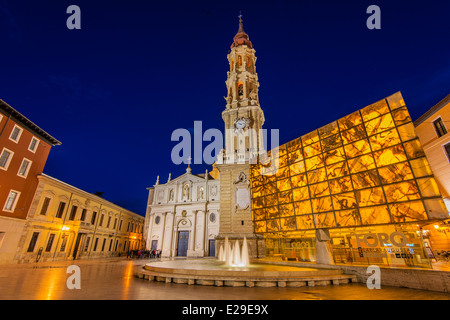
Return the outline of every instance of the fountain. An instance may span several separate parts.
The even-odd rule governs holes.
[[[248,267],[250,263],[249,258],[248,247],[245,235],[242,246],[242,250],[238,240],[235,241],[233,249],[230,244],[227,235],[225,238],[225,249],[220,245],[218,259],[220,262],[224,262],[225,266],[234,267]]]
[[[347,283],[356,281],[356,276],[343,274],[342,270],[321,269],[306,267],[270,264],[256,261],[250,264],[248,243],[245,236],[241,247],[239,241],[235,240],[233,245],[225,235],[224,245],[219,248],[217,259],[168,260],[147,263],[143,268],[136,272],[137,277],[150,280],[171,283],[217,286],[246,286],[250,287],[257,286],[295,286],[308,286],[332,284]]]

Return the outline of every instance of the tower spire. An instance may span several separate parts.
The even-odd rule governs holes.
[[[233,42],[231,46],[231,48],[236,47],[242,45],[246,45],[250,48],[253,48],[251,41],[250,42],[248,34],[246,34],[243,27],[243,23],[241,11],[238,17],[239,19],[239,27],[238,31],[233,40]]]

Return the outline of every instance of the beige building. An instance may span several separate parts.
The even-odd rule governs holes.
[[[142,238],[144,223],[144,217],[116,205],[96,195],[82,190],[44,174],[38,175],[39,183],[30,208],[25,226],[21,235],[14,260],[18,263],[24,263],[40,261],[67,260],[94,258],[102,258],[126,255],[129,250],[143,249],[144,244]]]
[[[430,109],[427,112],[414,122],[415,128],[431,168],[438,184],[447,207],[450,211],[450,128],[450,94]]]

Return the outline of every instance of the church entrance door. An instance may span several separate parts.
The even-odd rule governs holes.
[[[209,242],[209,256],[215,256],[215,247],[216,249],[215,241],[214,239],[210,239]]]
[[[179,231],[178,233],[177,252],[177,256],[187,256],[188,245],[189,235],[189,231]]]

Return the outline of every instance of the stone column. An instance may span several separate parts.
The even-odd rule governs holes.
[[[195,255],[198,256],[204,256],[205,252],[204,248],[204,244],[205,240],[204,241],[205,221],[205,211],[199,211],[197,212],[195,234],[196,234],[195,239]]]
[[[171,219],[173,214],[174,213],[165,213],[164,220],[163,241],[162,251],[162,255],[165,257],[171,257],[172,239],[173,219]]]

